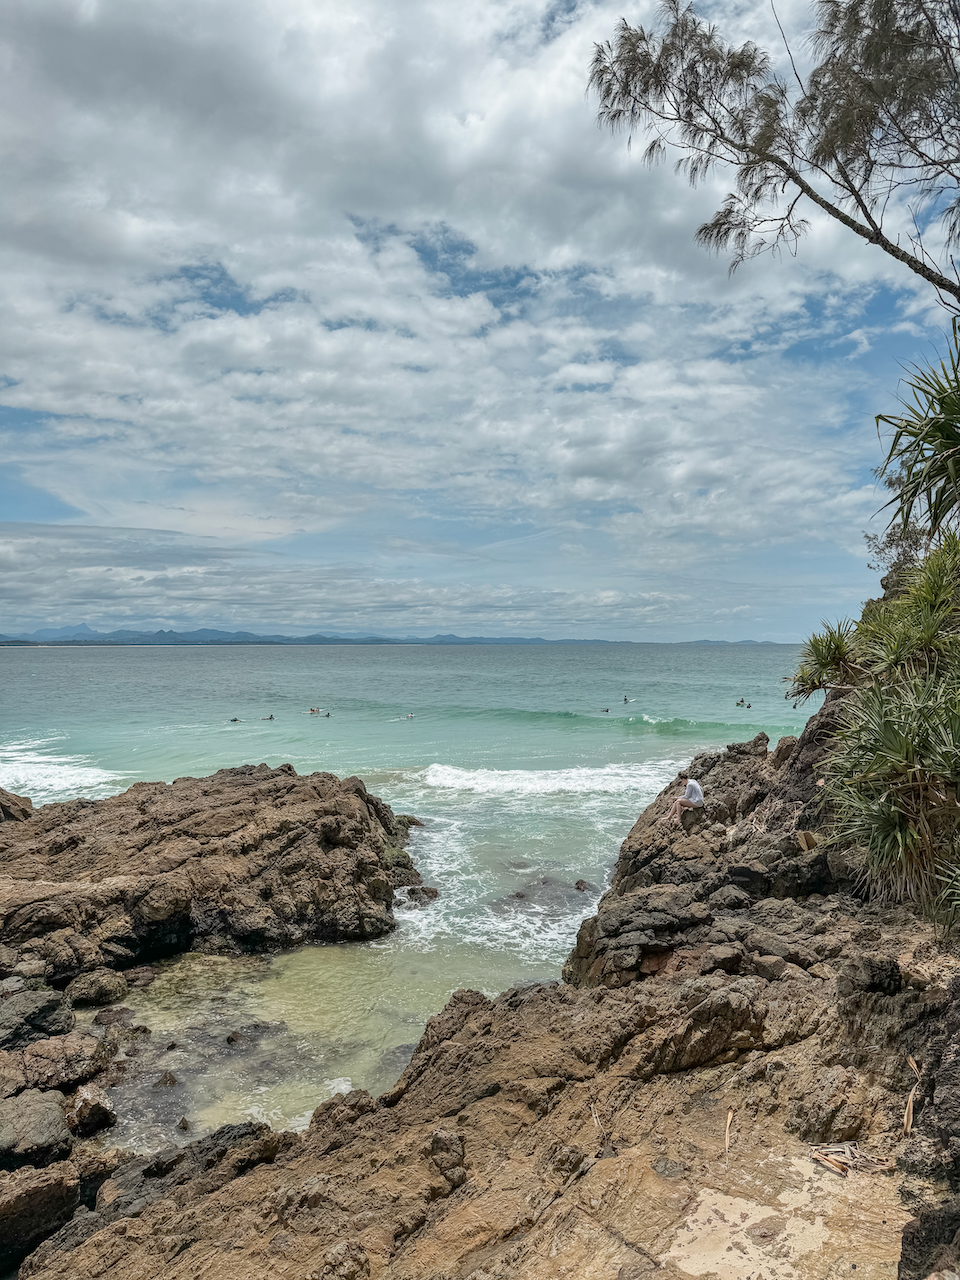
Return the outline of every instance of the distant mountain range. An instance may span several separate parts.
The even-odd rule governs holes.
[[[130,630],[99,632],[84,624],[72,626],[39,629],[29,634],[0,635],[0,645],[16,646],[29,645],[98,646],[122,645],[213,646],[246,645],[400,645],[609,644],[622,642],[594,639],[572,639],[550,640],[540,637],[462,637],[454,634],[436,635],[429,638],[410,636],[400,638],[358,633],[311,634],[306,636],[262,635],[244,631],[230,632],[206,628],[182,633],[171,630],[150,632]],[[680,643],[707,645],[748,644],[768,644],[773,642],[699,640]]]

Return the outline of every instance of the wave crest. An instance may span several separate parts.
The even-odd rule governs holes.
[[[554,770],[519,770],[469,769],[435,763],[420,773],[422,781],[430,787],[484,795],[505,795],[526,796],[560,794],[596,794],[619,795],[660,788],[673,774],[678,766],[676,761],[664,760],[647,763],[610,764],[600,767],[578,767]]]

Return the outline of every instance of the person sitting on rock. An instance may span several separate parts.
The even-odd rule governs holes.
[[[701,786],[697,781],[689,777],[688,772],[682,771],[678,774],[678,779],[686,784],[684,794],[675,801],[667,817],[666,821],[680,820],[684,810],[702,808],[704,803],[704,794]]]

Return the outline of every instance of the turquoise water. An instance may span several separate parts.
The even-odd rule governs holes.
[[[136,996],[137,1018],[177,1039],[178,1049],[156,1069],[172,1068],[184,1082],[182,1096],[146,1089],[120,1138],[147,1147],[178,1136],[170,1106],[190,1115],[194,1134],[242,1114],[281,1124],[304,1123],[312,1106],[346,1083],[377,1089],[389,1087],[424,1022],[458,985],[494,993],[516,982],[557,975],[583,917],[592,912],[623,839],[642,808],[693,754],[766,731],[772,739],[801,730],[808,713],[792,711],[781,682],[798,656],[796,646],[615,645],[595,646],[0,649],[0,785],[40,802],[113,794],[137,781],[203,775],[233,764],[291,762],[297,770],[357,774],[396,809],[422,818],[410,848],[426,882],[440,888],[439,901],[425,909],[400,909],[398,931],[376,943],[302,949],[289,955],[241,963],[186,960],[164,966],[160,981]],[[283,1023],[255,1049],[220,1061],[217,1033],[256,1019]],[[330,719],[308,714],[311,706],[331,711]],[[144,1072],[155,1063],[145,1050]]]

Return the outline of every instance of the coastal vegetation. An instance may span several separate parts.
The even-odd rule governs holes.
[[[844,723],[824,773],[825,794],[832,807],[835,839],[864,849],[864,877],[877,895],[913,901],[951,925],[960,913],[960,539],[956,526],[960,497],[960,335],[955,322],[949,353],[938,365],[912,371],[899,415],[880,415],[876,421],[892,430],[888,453],[879,473],[892,481],[894,516],[884,544],[895,555],[884,599],[867,601],[860,620],[828,624],[806,641],[788,696],[803,701],[819,689],[845,691]]]
[[[808,224],[803,212],[810,204],[926,281],[949,312],[960,313],[960,283],[949,251],[960,242],[960,12],[952,0],[819,0],[815,7],[812,68],[802,75],[788,46],[789,75],[778,72],[772,54],[750,41],[735,47],[683,0],[665,0],[651,29],[621,21],[613,40],[596,46],[589,83],[599,98],[599,122],[610,129],[646,134],[645,161],[655,164],[672,151],[692,186],[725,165],[735,174],[735,189],[696,234],[704,247],[731,253],[731,270],[762,251],[794,251]],[[885,598],[867,602],[860,620],[826,624],[806,642],[788,694],[796,703],[823,689],[844,696],[839,731],[821,778],[837,842],[863,850],[863,880],[875,897],[911,901],[948,923],[960,915],[960,511],[960,332],[955,318],[947,356],[937,364],[911,370],[898,414],[877,416],[877,427],[889,431],[887,454],[877,473],[889,492],[893,515],[886,533],[866,539],[874,567],[887,569]],[[884,229],[884,222],[907,212],[912,232]]]
[[[812,45],[817,61],[806,76],[801,76],[788,47],[791,75],[777,73],[771,54],[750,41],[734,47],[682,0],[664,0],[656,29],[620,21],[614,40],[596,46],[589,83],[599,98],[599,122],[613,130],[641,131],[650,138],[643,157],[652,164],[674,151],[678,167],[695,186],[719,166],[735,170],[736,188],[696,234],[706,248],[732,251],[731,268],[765,250],[793,250],[809,225],[803,213],[806,201],[928,282],[952,311],[960,306],[960,281],[940,269],[939,259],[960,241],[960,94],[960,12],[951,0],[819,0]],[[904,211],[908,201],[912,234],[884,230],[885,216]],[[942,252],[934,255],[923,239],[938,226]]]

